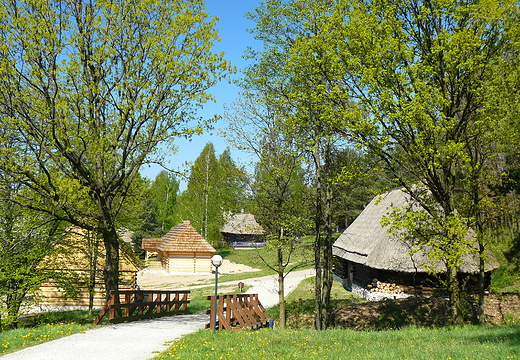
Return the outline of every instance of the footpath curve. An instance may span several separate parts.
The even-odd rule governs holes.
[[[187,334],[203,329],[209,321],[209,314],[195,314],[193,315],[181,315],[105,326],[75,334],[18,351],[0,357],[0,360],[145,360],[154,358],[157,354],[168,349],[172,342]],[[259,300],[266,309],[278,304],[278,283],[275,275],[241,280],[247,285],[253,286],[245,292],[259,295]],[[284,288],[286,295],[296,288],[300,281],[315,274],[314,269],[291,272],[286,276]],[[222,283],[220,285],[236,284],[236,282]]]

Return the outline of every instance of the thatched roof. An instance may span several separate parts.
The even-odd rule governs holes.
[[[247,213],[238,213],[231,217],[231,219],[221,228],[221,233],[235,234],[240,235],[264,235],[267,233],[256,220],[253,214]]]
[[[424,265],[430,263],[427,254],[427,248],[410,255],[412,245],[400,239],[395,235],[389,233],[387,228],[381,226],[381,221],[384,215],[389,213],[393,207],[399,207],[410,206],[410,196],[400,188],[382,195],[376,196],[366,207],[363,211],[335,242],[333,246],[333,254],[344,259],[377,269],[411,273],[418,271],[424,272]],[[477,273],[479,263],[478,254],[468,251],[460,271],[466,273]],[[485,270],[490,271],[498,268],[498,263],[491,253],[486,256],[490,259],[486,263]],[[437,270],[445,270],[444,264],[436,264]],[[475,237],[474,233],[471,229],[467,237]]]
[[[191,226],[189,221],[185,221],[182,223],[177,225],[160,239],[151,239],[149,238],[143,239],[142,246],[143,249],[149,251],[176,252],[199,252],[214,253],[217,251]]]

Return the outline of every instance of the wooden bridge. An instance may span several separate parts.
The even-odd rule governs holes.
[[[96,326],[108,312],[109,318],[108,322],[111,324],[129,321],[181,314],[187,314],[188,298],[190,291],[163,291],[149,290],[127,291],[122,290],[118,291],[111,291],[110,298],[94,322]]]

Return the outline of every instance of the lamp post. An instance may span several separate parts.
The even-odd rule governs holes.
[[[213,323],[214,325],[213,330],[214,334],[216,332],[217,322],[217,304],[218,282],[218,268],[222,265],[223,261],[223,258],[219,255],[215,254],[211,259],[211,263],[215,268],[215,290],[214,303]]]

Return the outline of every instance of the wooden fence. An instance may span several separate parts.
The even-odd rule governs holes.
[[[111,291],[109,300],[95,320],[93,325],[97,325],[108,312],[109,316],[109,323],[114,323],[174,315],[187,313],[188,297],[190,291],[161,291],[149,290],[127,291],[121,290],[119,291]]]
[[[255,329],[269,326],[269,317],[265,309],[260,302],[257,294],[235,294],[233,295],[221,295],[217,297],[217,308],[215,309],[214,295],[206,298],[211,301],[211,307],[208,312],[210,315],[210,322],[205,328],[215,329],[215,310],[217,315],[217,320],[216,329],[239,330],[243,328],[248,328]]]

